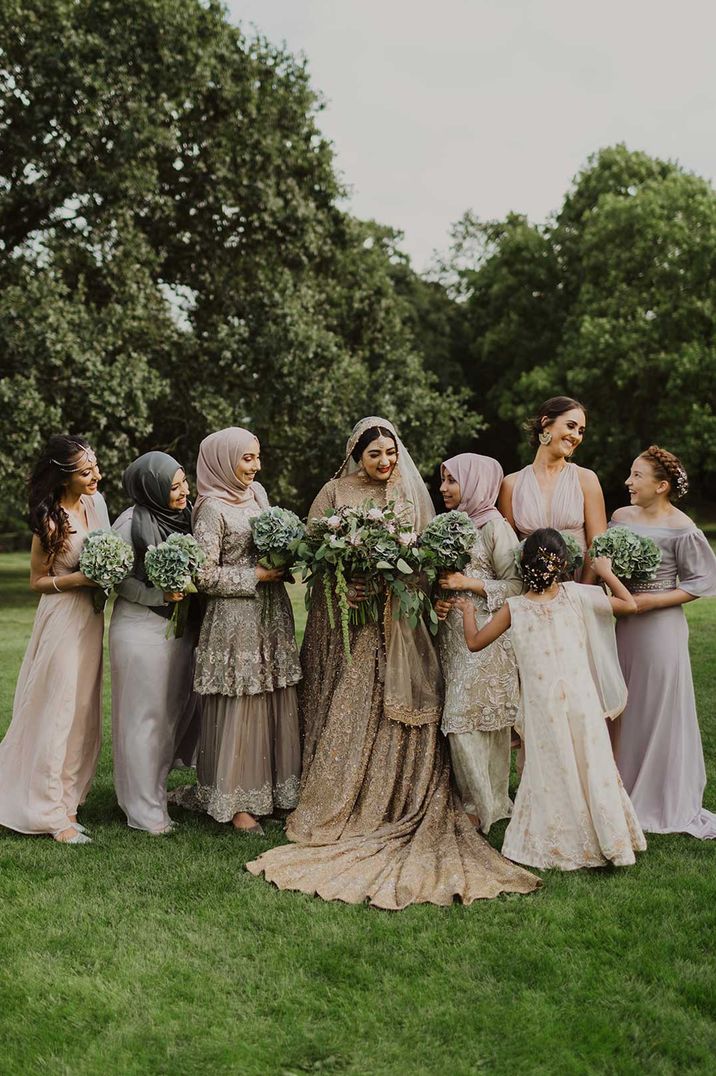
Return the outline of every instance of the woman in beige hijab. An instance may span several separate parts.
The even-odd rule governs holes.
[[[232,822],[237,832],[263,833],[257,817],[296,806],[300,772],[300,748],[296,686],[301,676],[292,612],[280,571],[259,566],[250,528],[250,519],[268,507],[268,496],[255,478],[261,466],[258,438],[245,429],[232,427],[209,435],[200,445],[197,467],[197,496],[193,519],[194,536],[207,554],[197,584],[208,600],[197,650],[195,690],[204,697],[196,789],[174,796],[179,804],[203,807],[217,822]]]
[[[457,899],[466,904],[505,892],[527,893],[537,887],[539,879],[505,860],[475,831],[451,785],[448,748],[439,730],[442,705],[440,675],[433,645],[422,622],[414,632],[404,620],[396,620],[389,600],[381,622],[351,627],[351,663],[345,659],[337,614],[331,630],[323,600],[311,605],[302,654],[306,676],[301,692],[304,747],[301,799],[288,821],[287,834],[293,844],[268,851],[246,867],[280,887],[353,903],[366,901],[380,908],[397,909],[422,901],[447,906]],[[422,478],[391,424],[384,419],[370,416],[357,424],[348,441],[344,463],[335,478],[322,487],[308,516],[321,516],[326,509],[360,505],[370,498],[379,507],[396,500],[409,527],[420,531],[435,514]],[[362,590],[354,583],[348,594],[360,601]]]

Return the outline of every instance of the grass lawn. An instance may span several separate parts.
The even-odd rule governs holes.
[[[110,741],[107,734],[97,779],[82,816],[96,837],[91,847],[66,848],[44,839],[0,833],[0,1074],[13,1074],[196,1073],[284,1074],[315,1073],[405,1074],[540,1073],[713,1073],[716,1063],[716,844],[679,836],[653,837],[636,867],[622,871],[545,872],[541,892],[448,909],[423,906],[396,913],[333,904],[277,890],[244,872],[243,863],[283,837],[276,825],[267,839],[237,837],[230,828],[180,811],[180,831],[171,839],[154,839],[126,828],[112,792]],[[31,627],[36,599],[27,589],[27,558],[20,554],[0,555],[0,734],[9,723],[15,678]],[[710,778],[705,805],[716,810],[716,598],[687,607],[698,701]],[[490,836],[499,848],[505,824]]]

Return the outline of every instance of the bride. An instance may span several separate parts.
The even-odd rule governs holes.
[[[528,893],[539,885],[539,879],[504,859],[473,829],[451,785],[448,755],[440,729],[441,705],[439,672],[432,644],[423,623],[413,632],[404,620],[394,620],[389,603],[381,622],[351,627],[351,663],[345,660],[338,615],[331,630],[324,602],[317,600],[311,605],[302,652],[304,679],[300,695],[304,740],[303,773],[299,804],[286,824],[291,845],[273,848],[246,867],[282,888],[355,903],[367,900],[380,908],[399,909],[413,903],[451,904],[456,898],[466,904],[506,892]],[[435,514],[425,485],[391,423],[379,417],[367,417],[356,425],[347,443],[345,459],[337,475],[322,488],[309,511],[309,519],[323,515],[327,508],[362,505],[368,498],[380,506],[394,501],[419,532]],[[364,589],[354,582],[350,595],[360,601]]]

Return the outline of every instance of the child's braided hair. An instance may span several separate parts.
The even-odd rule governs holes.
[[[659,481],[667,481],[670,486],[669,497],[674,500],[682,498],[688,491],[688,477],[685,469],[676,455],[656,445],[652,445],[640,454],[642,458],[647,459],[651,465],[655,475]]]

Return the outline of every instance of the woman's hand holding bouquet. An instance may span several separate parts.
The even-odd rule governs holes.
[[[79,569],[96,587],[93,593],[93,604],[96,612],[101,612],[113,588],[117,585],[131,572],[134,562],[134,552],[131,544],[125,541],[116,532],[103,530],[93,530],[86,536],[79,559]]]
[[[388,592],[397,598],[395,616],[405,616],[413,627],[417,626],[418,618],[425,604],[425,596],[414,584],[420,569],[420,556],[417,549],[417,536],[393,502],[381,508],[369,500],[359,507],[340,507],[310,521],[305,541],[298,546],[307,579],[310,600],[316,582],[320,579],[325,595],[329,622],[334,628],[333,595],[338,603],[345,654],[350,656],[349,625],[362,625],[377,621]]]
[[[162,590],[165,600],[173,602],[174,606],[167,628],[167,638],[173,636],[179,639],[184,633],[189,611],[188,603],[183,600],[186,595],[196,593],[195,578],[199,568],[205,559],[205,554],[192,535],[175,533],[156,546],[149,546],[146,552],[144,565],[147,578],[152,585]]]
[[[279,507],[271,507],[251,519],[250,523],[254,544],[259,555],[259,561],[256,573],[259,582],[268,583],[284,580],[293,582],[290,570],[299,559],[298,551],[305,538],[306,528],[297,515],[290,511]]]

